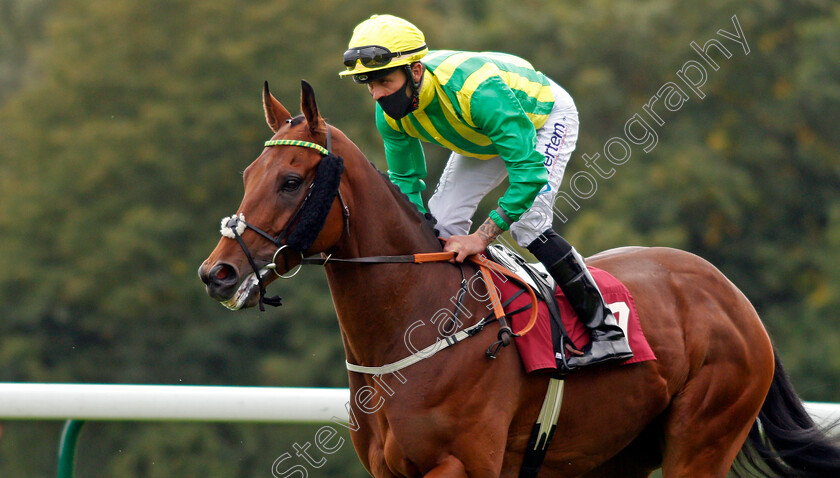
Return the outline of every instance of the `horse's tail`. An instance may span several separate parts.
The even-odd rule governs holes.
[[[781,363],[778,353],[774,347],[775,371],[770,389],[756,421],[751,429],[734,472],[740,476],[743,471],[749,476],[807,477],[840,477],[840,445],[829,437],[824,430],[817,426],[804,407],[803,403],[794,390]]]

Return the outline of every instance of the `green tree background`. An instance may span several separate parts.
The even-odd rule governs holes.
[[[669,246],[689,250],[712,261],[750,297],[762,316],[802,397],[817,401],[840,401],[840,328],[834,315],[840,307],[840,54],[840,5],[827,0],[588,1],[420,0],[397,4],[379,0],[294,2],[287,0],[2,0],[0,8],[0,381],[10,382],[72,382],[345,387],[347,381],[338,329],[322,270],[305,271],[297,280],[277,286],[286,306],[262,314],[254,310],[230,313],[208,298],[194,271],[218,240],[218,220],[234,211],[242,194],[240,172],[257,156],[269,132],[263,121],[259,94],[264,79],[282,102],[296,110],[301,77],[315,86],[321,111],[356,142],[381,169],[385,169],[381,143],[373,126],[373,103],[361,87],[336,75],[353,26],[373,13],[396,13],[417,23],[434,49],[496,50],[519,54],[568,89],[581,113],[581,136],[563,185],[584,166],[580,155],[601,152],[608,139],[623,135],[624,124],[689,60],[700,60],[688,44],[718,37],[733,54],[709,71],[703,100],[694,95],[677,112],[662,111],[656,147],[647,153],[633,144],[631,158],[608,179],[598,178],[597,194],[566,211],[569,221],[554,226],[586,255],[623,244]],[[78,468],[79,477],[271,477],[272,462],[298,442],[311,441],[319,426],[90,423],[83,432]],[[59,422],[6,422],[0,444],[0,477],[44,477],[53,475]],[[349,443],[309,476],[366,476]],[[749,54],[715,32],[733,29],[731,16],[736,14],[750,48]],[[433,185],[447,153],[431,146],[427,151]]]

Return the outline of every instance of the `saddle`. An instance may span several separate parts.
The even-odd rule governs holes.
[[[507,268],[518,276],[532,288],[537,298],[545,303],[549,312],[553,346],[557,368],[555,378],[563,378],[570,372],[565,353],[568,346],[576,349],[563,325],[561,313],[555,297],[556,283],[542,263],[530,263],[517,252],[501,244],[493,244],[487,247],[486,253],[489,259]]]

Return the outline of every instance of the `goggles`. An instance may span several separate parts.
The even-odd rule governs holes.
[[[388,49],[384,47],[374,45],[348,49],[344,54],[344,65],[352,71],[357,61],[361,62],[362,66],[369,68],[381,67],[390,63],[392,59],[419,52],[427,48],[425,44],[421,46],[411,50],[400,52],[392,52]]]

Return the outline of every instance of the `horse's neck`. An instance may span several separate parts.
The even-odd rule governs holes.
[[[438,301],[430,297],[456,292],[460,276],[457,268],[447,264],[340,264],[327,265],[327,274],[339,321],[343,332],[349,360],[376,365],[408,355],[402,338],[413,322],[430,318],[434,311],[430,304],[440,308],[450,304],[444,299]],[[440,244],[434,236],[424,229],[423,220],[399,194],[374,170],[366,165],[360,176],[349,177],[348,182],[353,185],[350,203],[350,231],[331,252],[337,257],[345,258],[411,254],[440,251]]]
[[[397,255],[440,251],[440,242],[426,229],[423,218],[416,211],[413,205],[369,164],[354,168],[352,173],[348,171],[349,183],[355,185],[351,194],[350,219],[350,231],[334,249],[336,257],[362,257],[388,255]]]

